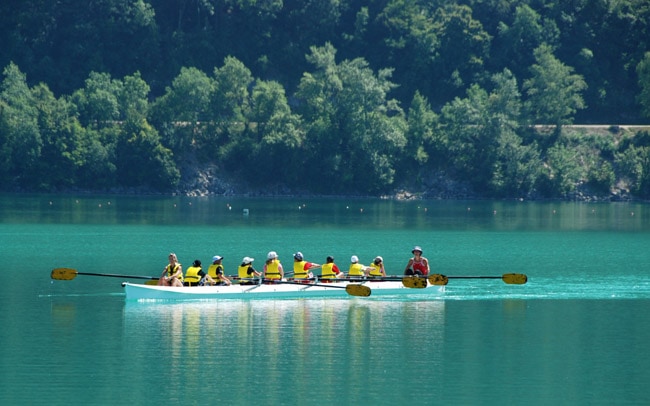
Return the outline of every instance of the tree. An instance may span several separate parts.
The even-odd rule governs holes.
[[[26,77],[15,64],[11,63],[3,70],[4,78],[0,87],[0,112],[3,130],[0,134],[0,159],[3,163],[0,167],[0,171],[7,178],[16,180],[17,184],[31,185],[38,180],[30,178],[30,174],[40,158],[43,143],[38,124],[38,113],[33,95],[26,82]],[[6,184],[12,184],[11,180]]]
[[[506,25],[504,22],[500,22],[498,28],[498,34],[494,48],[499,54],[497,57],[507,63],[507,67],[515,73],[515,76],[521,77],[526,73],[522,70],[534,63],[534,56],[531,51],[545,43],[550,45],[553,49],[557,46],[559,35],[559,31],[553,20],[543,18],[527,4],[523,4],[516,7],[514,15],[514,20],[510,26]]]
[[[288,104],[284,89],[279,83],[258,81],[253,89],[250,105],[249,128],[247,134],[252,140],[249,153],[251,161],[256,163],[249,167],[248,174],[253,175],[256,183],[276,183],[285,182],[292,184],[300,179],[301,168],[302,164],[300,154],[305,135],[300,117],[292,113]]]
[[[513,193],[527,195],[532,191],[536,175],[535,169],[539,161],[535,145],[524,145],[522,140],[517,134],[519,127],[521,102],[516,80],[508,69],[493,76],[494,90],[490,93],[474,83],[468,90],[466,99],[457,98],[452,102],[444,106],[442,112],[442,126],[447,136],[452,167],[458,176],[469,181],[476,190],[484,194],[505,195]]]
[[[638,83],[641,91],[637,98],[642,107],[642,114],[646,116],[646,117],[650,117],[650,52],[646,52],[642,61],[637,65],[636,70],[638,77]]]
[[[215,86],[214,81],[203,72],[198,69],[184,67],[173,81],[171,87],[167,87],[165,94],[153,103],[150,116],[153,124],[159,128],[165,128],[163,143],[181,154],[189,150],[196,137],[205,129],[207,123],[212,117],[210,109],[210,103]]]
[[[418,92],[416,92],[411,103],[407,116],[408,129],[406,133],[407,144],[405,148],[404,163],[400,166],[403,171],[403,176],[407,179],[414,177],[420,180],[421,172],[424,168],[438,168],[442,166],[444,158],[444,153],[446,149],[445,140],[441,135],[438,126],[438,116],[431,108],[427,99]]]
[[[550,46],[544,44],[534,50],[536,63],[530,67],[531,77],[524,81],[524,89],[528,97],[525,104],[532,121],[537,124],[547,124],[556,126],[556,132],[564,124],[569,124],[573,121],[573,117],[577,110],[587,108],[581,94],[587,86],[582,76],[573,73],[573,68],[566,66],[554,56]]]
[[[323,163],[318,168],[311,166],[307,173],[314,187],[330,192],[352,190],[367,193],[376,193],[387,189],[394,181],[395,170],[393,157],[401,154],[406,142],[406,123],[403,112],[396,101],[387,98],[388,93],[395,85],[389,81],[392,72],[388,69],[381,70],[375,75],[364,59],[345,60],[337,65],[335,61],[336,50],[330,43],[322,47],[312,47],[308,59],[315,67],[315,72],[304,74],[296,96],[300,99],[300,111],[307,122],[311,123],[307,129],[306,154],[307,162],[316,161]]]
[[[129,187],[147,187],[160,191],[168,190],[176,185],[180,178],[180,174],[173,159],[172,151],[164,147],[156,130],[148,124],[145,119],[127,121],[119,135],[116,147],[116,172],[118,184]]]
[[[91,72],[85,82],[85,87],[74,92],[71,99],[78,109],[80,122],[85,126],[91,126],[92,128],[99,129],[116,125],[116,121],[120,119],[120,105],[119,98],[122,91],[123,85],[121,81],[112,79],[110,74],[106,73]]]

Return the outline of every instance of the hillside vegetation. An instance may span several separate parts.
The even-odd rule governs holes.
[[[76,190],[154,193],[234,193],[419,196],[433,198],[540,198],[621,199],[650,197],[650,133],[616,124],[650,124],[650,0],[507,1],[329,0],[97,0],[92,2],[9,0],[0,3],[0,62],[3,72],[0,94],[0,177],[4,191],[65,191]],[[568,124],[607,124],[605,131]]]

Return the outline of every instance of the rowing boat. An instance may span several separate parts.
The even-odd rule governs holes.
[[[450,279],[500,279],[507,284],[521,285],[527,283],[528,278],[525,274],[507,273],[500,276],[448,276],[440,274],[434,274],[427,276],[390,276],[377,279],[337,279],[332,282],[315,279],[296,281],[278,281],[254,279],[238,282],[247,282],[252,284],[243,283],[224,286],[205,286],[181,287],[157,286],[157,277],[145,276],[82,272],[69,268],[56,268],[51,271],[51,278],[57,280],[71,280],[80,275],[146,280],[146,284],[138,284],[123,282],[127,300],[203,300],[208,299],[299,298],[357,296],[366,297],[371,295],[378,296],[434,295],[443,293]]]
[[[203,300],[226,299],[258,299],[311,298],[355,296],[394,296],[417,295],[435,295],[444,292],[444,286],[437,286],[431,285],[424,289],[407,287],[400,281],[368,281],[362,283],[340,282],[323,284],[315,283],[304,284],[287,282],[253,285],[244,285],[181,287],[155,286],[144,284],[138,284],[126,282],[121,283],[125,290],[126,300]]]

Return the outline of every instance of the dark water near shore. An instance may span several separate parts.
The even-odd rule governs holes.
[[[0,402],[4,404],[217,404],[427,404],[649,404],[650,396],[650,205],[623,203],[606,204],[506,202],[404,202],[357,199],[233,199],[213,198],[0,196],[0,245],[8,279],[0,288],[0,300],[5,306],[1,339]],[[528,274],[528,285],[508,285],[497,279],[453,279],[442,296],[380,299],[243,301],[165,304],[126,302],[118,279],[80,275],[73,281],[50,281],[49,272],[54,267],[69,267],[84,272],[158,276],[171,250],[187,265],[197,258],[207,263],[213,254],[224,255],[227,273],[233,273],[242,256],[252,256],[260,269],[268,250],[277,251],[285,264],[291,264],[291,253],[301,250],[309,261],[322,262],[331,254],[344,269],[353,254],[365,263],[382,254],[389,274],[401,274],[414,244],[422,246],[435,272],[451,275],[489,276],[512,272]]]

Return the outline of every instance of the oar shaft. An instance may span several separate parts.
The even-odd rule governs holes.
[[[134,279],[155,280],[160,278],[148,276],[128,275],[115,274],[93,273],[81,272],[77,272],[78,275],[97,276],[109,277],[120,278]]]

